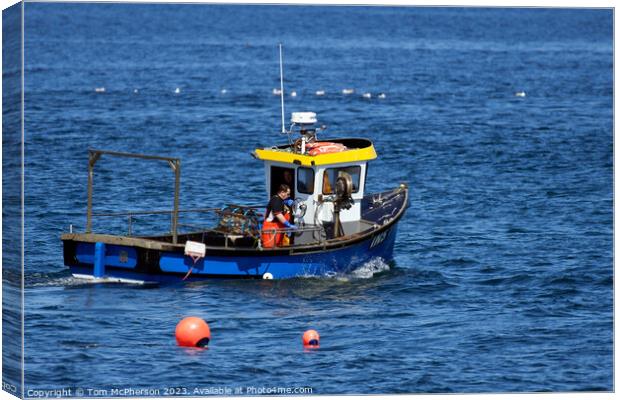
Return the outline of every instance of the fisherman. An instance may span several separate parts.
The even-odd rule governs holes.
[[[282,245],[284,236],[284,232],[274,230],[291,229],[297,229],[296,225],[290,223],[291,214],[285,211],[285,205],[292,208],[293,201],[290,197],[291,190],[289,186],[285,184],[281,184],[278,188],[277,194],[272,197],[268,203],[265,215],[265,219],[263,225],[261,239],[263,248],[270,248]]]

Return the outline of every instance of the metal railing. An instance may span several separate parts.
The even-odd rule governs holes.
[[[309,242],[305,242],[301,244],[290,244],[279,246],[274,243],[273,248],[293,248],[317,244],[324,244],[327,240],[327,235],[325,230],[323,226],[312,226],[308,227],[304,226],[294,229],[290,228],[274,229],[262,230],[261,232],[263,233],[276,235],[280,234],[287,235],[292,235],[297,236],[296,233],[301,233],[312,232],[314,241]],[[318,233],[318,240],[314,235],[314,233]]]
[[[174,201],[172,215],[172,227],[173,243],[177,244],[177,229],[179,206],[180,174],[181,172],[181,160],[176,158],[121,152],[103,150],[89,149],[88,170],[87,205],[87,219],[86,232],[91,234],[92,228],[92,199],[93,189],[94,167],[96,163],[102,155],[108,155],[116,157],[132,158],[148,160],[158,160],[167,162],[175,174]]]
[[[292,234],[297,237],[301,234],[311,232],[313,236],[314,241],[304,241],[304,243],[299,245],[295,244],[284,246],[273,246],[276,248],[291,248],[309,245],[310,244],[321,244],[325,243],[327,239],[327,235],[323,226],[302,226],[295,229],[288,228],[276,229],[262,230],[258,227],[257,235],[243,234],[232,232],[227,232],[221,229],[194,224],[176,222],[177,233],[176,237],[178,242],[178,235],[185,235],[203,233],[203,234],[210,233],[216,234],[224,240],[223,248],[230,248],[229,242],[234,244],[234,240],[244,237],[250,237],[256,240],[256,246],[262,248],[260,235],[264,233],[277,235],[280,234]],[[134,222],[136,216],[153,215],[180,214],[196,213],[201,214],[230,215],[242,217],[244,214],[227,211],[221,208],[206,208],[202,209],[164,210],[142,210],[115,212],[92,213],[92,216],[103,217],[127,217],[127,235],[132,237]],[[264,206],[247,206],[231,205],[235,207],[253,210]],[[171,221],[171,234],[174,226]],[[181,227],[186,228],[190,230],[180,230]],[[258,217],[263,214],[257,213]]]
[[[247,235],[242,235],[235,233],[225,232],[221,230],[190,224],[180,224],[178,225],[192,228],[195,230],[189,233],[204,233],[211,232],[220,235],[224,238],[224,248],[230,248],[229,241],[233,241],[240,238],[247,237],[255,239],[257,247],[263,249],[260,236],[264,233],[278,235],[276,234],[294,235],[312,232],[314,241],[309,242],[305,242],[301,244],[291,244],[279,246],[274,244],[273,248],[293,248],[305,246],[313,244],[325,244],[327,237],[325,230],[322,226],[306,226],[295,229],[290,228],[259,230],[259,236]],[[314,233],[318,233],[318,239],[315,238]]]
[[[146,215],[161,215],[170,214],[171,218],[171,222],[170,231],[173,235],[175,231],[174,214],[193,213],[209,213],[221,210],[217,208],[206,208],[204,209],[194,209],[176,210],[144,210],[132,211],[114,212],[94,213],[90,214],[94,217],[127,217],[128,228],[127,232],[128,236],[133,236],[133,222],[135,216]],[[178,229],[179,225],[177,216],[176,230],[178,236]]]

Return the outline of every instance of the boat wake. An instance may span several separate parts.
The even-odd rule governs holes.
[[[66,276],[66,274],[52,273],[40,273],[36,274],[27,274],[26,277],[25,287],[28,288],[53,287],[67,287],[80,286],[85,284],[85,282],[72,276]]]
[[[371,279],[377,274],[390,270],[390,265],[381,258],[377,257],[372,259],[361,265],[345,275],[345,278],[354,279]]]
[[[296,279],[312,279],[321,281],[322,280],[333,280],[346,282],[347,281],[361,279],[371,279],[377,274],[390,270],[390,266],[382,257],[376,257],[353,268],[353,269],[347,272],[343,272],[329,271],[320,275],[316,275],[312,273],[309,273],[296,277]],[[356,264],[353,260],[351,264]]]
[[[92,279],[92,277],[83,277],[68,275],[66,271],[61,272],[41,273],[26,273],[25,278],[25,287],[28,288],[53,287],[78,287],[89,286],[95,284],[113,284],[136,285],[142,286],[149,285],[149,282],[137,281],[125,281],[117,279],[104,278],[102,279]]]

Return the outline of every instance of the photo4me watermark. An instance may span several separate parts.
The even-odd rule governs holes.
[[[185,396],[191,397],[208,396],[232,396],[255,395],[309,395],[314,393],[313,387],[283,386],[236,386],[232,387],[228,386],[198,386],[195,387],[140,388],[129,387],[109,388],[61,388],[47,389],[43,388],[31,389],[25,390],[25,398],[95,398],[99,397],[103,398],[116,397],[164,397],[168,396],[172,397]]]

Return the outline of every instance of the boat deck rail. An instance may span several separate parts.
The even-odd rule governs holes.
[[[133,229],[135,217],[139,216],[154,215],[163,215],[168,214],[171,218],[170,232],[174,232],[176,227],[176,234],[179,235],[183,233],[177,231],[179,227],[186,224],[181,224],[178,220],[178,214],[187,214],[192,213],[201,214],[222,213],[222,208],[197,208],[195,209],[167,210],[135,210],[115,212],[106,212],[92,213],[93,217],[127,217],[127,236],[133,236]],[[262,206],[250,206],[230,205],[239,208],[256,210]],[[229,213],[232,215],[239,216],[243,216],[241,213]],[[262,216],[262,213],[256,211],[256,215]]]
[[[222,247],[226,249],[240,247],[234,245],[235,241],[239,239],[253,239],[253,247],[261,249],[262,245],[261,241],[260,234],[264,233],[270,235],[289,235],[294,238],[293,241],[297,238],[303,238],[303,241],[296,243],[291,243],[279,246],[275,244],[274,248],[294,248],[327,243],[327,235],[323,226],[302,226],[295,229],[291,228],[261,230],[258,235],[241,235],[212,228],[207,228],[189,224],[181,224],[178,226],[185,226],[193,229],[193,232],[187,235],[192,235],[201,234],[202,238],[201,242],[205,242],[205,235],[209,233],[220,235],[224,238],[224,243]]]
[[[92,213],[92,217],[121,218],[127,218],[127,229],[121,235],[126,238],[140,239],[175,244],[184,245],[185,240],[196,240],[207,243],[209,234],[219,237],[223,243],[219,246],[208,246],[212,247],[222,247],[226,249],[238,247],[234,243],[240,239],[245,240],[247,248],[251,240],[252,247],[261,248],[260,233],[289,235],[295,237],[289,245],[275,247],[282,248],[293,248],[327,243],[328,239],[324,226],[320,225],[301,225],[296,229],[286,228],[261,231],[260,224],[254,234],[249,233],[241,234],[237,232],[229,232],[219,227],[208,226],[192,223],[173,222],[173,216],[181,214],[203,214],[220,217],[224,214],[229,216],[246,217],[243,213],[234,212],[221,208],[197,208],[193,209],[169,210],[136,210],[113,212],[104,212]],[[147,216],[150,215],[171,215],[170,232],[158,235],[134,235],[134,228],[137,216]],[[232,204],[228,206],[234,209],[253,210],[256,216],[261,217],[264,215],[256,210],[265,206],[259,205],[242,205]],[[173,236],[172,232],[176,225],[177,233]],[[175,235],[178,243],[173,240]],[[73,233],[72,227],[69,233]]]
[[[113,212],[104,212],[92,213],[92,217],[109,217],[113,218],[122,217],[127,217],[127,236],[133,236],[133,229],[135,217],[139,216],[158,215],[165,215],[167,214],[171,216],[171,221],[170,232],[172,233],[181,226],[186,226],[189,224],[183,224],[178,221],[177,214],[208,214],[215,215],[222,214],[225,210],[222,208],[197,208],[193,209],[167,210],[133,210]],[[235,204],[231,204],[230,207],[234,207],[240,209],[255,210],[261,208],[263,206],[254,205],[244,206]],[[227,214],[235,216],[242,217],[245,215],[241,213],[230,212],[228,210]],[[257,211],[254,212],[256,216],[261,217],[263,214]],[[184,233],[176,231],[178,236]]]

